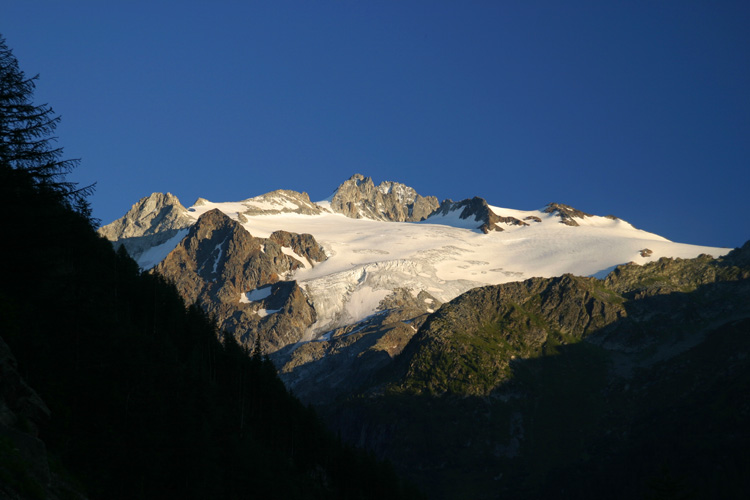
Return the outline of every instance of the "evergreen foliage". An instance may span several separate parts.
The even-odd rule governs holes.
[[[110,243],[96,234],[86,213],[77,202],[86,194],[64,179],[74,162],[60,160],[61,150],[48,148],[48,137],[58,120],[47,106],[35,107],[29,101],[34,79],[24,79],[6,46],[0,38],[2,120],[0,124],[0,197],[6,206],[0,260],[0,334],[14,352],[24,379],[39,393],[51,410],[51,421],[40,424],[40,435],[52,456],[83,484],[90,498],[412,498],[419,495],[400,482],[390,467],[365,453],[343,445],[324,428],[312,410],[303,406],[281,383],[271,362],[258,351],[249,354],[230,336],[221,336],[211,320],[196,306],[187,307],[175,289],[158,275],[143,274],[125,251],[114,251]]]
[[[81,188],[75,183],[65,178],[78,164],[79,160],[63,159],[63,149],[54,144],[57,139],[54,134],[60,119],[49,105],[34,105],[33,94],[38,75],[28,79],[20,69],[16,59],[6,43],[4,38],[0,33],[0,167],[26,171],[37,186],[42,186],[57,193],[65,204],[90,217],[90,206],[86,198],[93,190],[93,185]]]

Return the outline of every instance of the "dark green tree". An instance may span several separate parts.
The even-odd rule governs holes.
[[[65,178],[78,165],[79,160],[63,158],[63,149],[55,145],[57,138],[53,135],[60,120],[51,107],[45,104],[37,105],[33,104],[33,95],[38,74],[28,79],[20,69],[16,59],[6,43],[4,38],[0,33],[0,168],[25,171],[29,174],[38,188],[48,190],[61,197],[65,204],[90,219],[90,205],[86,198],[93,192],[94,184],[80,188],[77,183],[71,182]]]

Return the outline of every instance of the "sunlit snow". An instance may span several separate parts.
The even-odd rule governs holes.
[[[140,255],[138,257],[137,261],[141,269],[151,269],[164,259],[179,243],[188,233],[189,229],[185,228],[178,231],[172,238],[161,244],[146,250]]]
[[[309,259],[305,257],[301,256],[288,247],[281,247],[282,253],[300,262],[304,266],[302,267],[312,268],[313,266]]]
[[[558,216],[538,210],[525,211],[491,206],[491,210],[501,216],[525,220],[527,227],[500,223],[503,230],[484,234],[475,228],[480,224],[471,217],[461,220],[456,212],[417,223],[388,222],[350,218],[330,212],[314,215],[288,214],[245,215],[243,226],[255,237],[268,237],[276,230],[312,234],[325,249],[330,259],[314,265],[286,247],[284,253],[306,264],[287,278],[296,280],[313,303],[319,319],[308,334],[311,338],[334,327],[357,322],[373,314],[383,298],[399,287],[410,289],[415,294],[424,289],[443,303],[474,287],[521,280],[536,276],[548,277],[571,273],[578,275],[602,277],[616,265],[631,262],[641,264],[664,257],[692,258],[704,253],[718,256],[726,254],[730,249],[699,246],[672,242],[658,235],[637,229],[623,220],[594,216],[576,219],[578,228],[561,224]],[[217,208],[236,220],[243,203],[205,203],[191,208],[189,214],[196,219],[206,211]],[[255,294],[264,288],[244,294],[242,301],[262,300]],[[642,257],[640,251],[647,248],[654,252],[648,257]]]

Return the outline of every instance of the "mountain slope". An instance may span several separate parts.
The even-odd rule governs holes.
[[[252,346],[259,345],[264,352],[273,352],[286,345],[295,343],[301,339],[305,331],[316,320],[316,314],[295,281],[281,281],[296,269],[314,265],[318,259],[326,260],[325,252],[310,235],[299,235],[281,231],[271,234],[269,238],[254,238],[240,224],[217,209],[213,209],[203,214],[173,251],[153,269],[173,283],[187,302],[198,304],[218,322],[219,327],[234,334],[245,345]]]
[[[750,387],[750,243],[722,258],[664,259],[642,266],[630,264],[620,267],[605,281],[568,275],[480,288],[461,295],[431,315],[395,361],[367,391],[327,407],[330,422],[346,438],[392,459],[399,469],[423,485],[434,498],[494,498],[498,493],[515,498],[633,498],[692,492],[698,497],[743,498],[749,490],[750,462],[742,450],[750,443],[750,406],[746,395]]]
[[[201,198],[184,212],[194,227],[206,225],[208,218],[233,229],[216,232],[220,236],[195,240],[194,229],[185,228],[166,242],[144,250],[137,259],[143,268],[153,268],[176,284],[187,303],[197,302],[250,350],[259,342],[264,352],[272,355],[283,379],[304,401],[320,403],[355,393],[398,355],[424,319],[440,305],[476,287],[567,274],[602,277],[618,265],[632,261],[642,265],[665,257],[694,257],[703,253],[721,256],[729,250],[676,243],[634,227],[619,218],[594,216],[561,204],[551,204],[541,210],[517,210],[492,206],[479,197],[459,202],[445,201],[420,222],[401,222],[420,199],[413,189],[387,181],[376,187],[371,179],[356,174],[338,188],[331,200],[312,204],[306,194],[280,190],[238,202],[214,203]],[[356,209],[347,215],[334,212],[334,198]]]

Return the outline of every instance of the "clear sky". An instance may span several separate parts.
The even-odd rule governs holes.
[[[638,227],[680,242],[735,247],[750,239],[750,1],[509,1],[162,1],[3,0],[0,6],[0,31],[28,76],[40,74],[35,102],[50,104],[63,119],[57,133],[67,157],[83,160],[72,179],[83,184],[98,183],[92,202],[95,216],[107,223],[123,215],[138,199],[156,191],[173,192],[187,207],[199,196],[215,201],[236,201],[281,188],[308,192],[314,201],[324,198],[353,173],[406,183],[422,194],[457,200],[480,195],[496,206],[530,210],[557,201],[597,215],[615,214]]]

